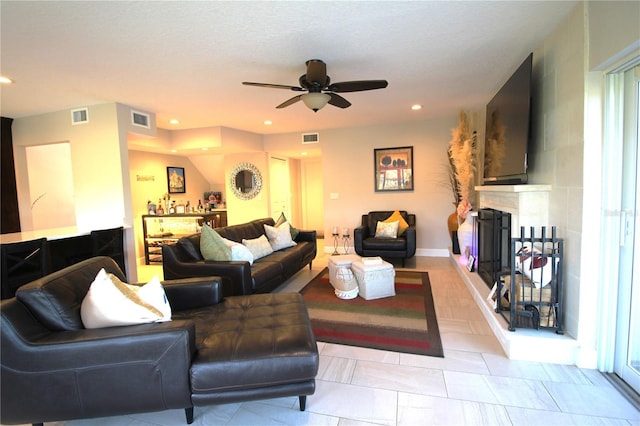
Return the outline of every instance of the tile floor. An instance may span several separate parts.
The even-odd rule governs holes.
[[[505,356],[464,284],[447,258],[417,257],[406,265],[408,269],[429,271],[445,357],[439,358],[359,348],[319,342],[320,364],[315,395],[307,397],[307,411],[299,412],[297,397],[286,398],[195,408],[194,425],[426,425],[640,425],[640,413],[597,371],[568,366],[508,360]],[[54,423],[58,425],[185,425],[184,410],[169,410],[162,412]],[[327,265],[327,255],[319,255],[310,271],[306,268],[280,287],[277,291],[297,291]],[[162,273],[160,266],[141,267],[140,282],[155,273]]]

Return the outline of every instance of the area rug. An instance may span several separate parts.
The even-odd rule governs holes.
[[[329,281],[329,272],[326,268],[300,291],[308,307],[313,331],[318,341],[393,351],[398,352],[443,357],[442,345],[435,312],[428,273],[422,272],[396,271],[395,280],[396,296],[372,300],[366,300],[360,297],[348,300],[337,298]]]

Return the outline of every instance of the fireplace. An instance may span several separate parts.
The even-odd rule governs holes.
[[[478,273],[490,289],[498,278],[499,275],[510,270],[511,256],[511,246],[510,242],[511,230],[511,214],[491,208],[484,208],[479,210],[478,215]]]

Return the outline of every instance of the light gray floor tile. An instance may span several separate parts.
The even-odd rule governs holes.
[[[297,409],[282,409],[278,407],[266,405],[259,402],[244,403],[229,422],[228,425],[236,425],[240,426],[245,425],[307,425],[330,426],[337,426],[339,421],[337,417],[316,413],[310,410],[302,412]],[[218,424],[216,423],[206,423],[209,424]]]
[[[553,412],[513,407],[506,407],[507,412],[513,426],[533,426],[550,425],[601,426],[630,426],[629,422],[625,420],[606,417],[598,417],[583,415],[570,414],[558,412]]]
[[[352,359],[346,358],[330,357],[332,356],[320,355],[320,361],[319,370],[316,378],[322,380],[343,383],[350,383],[356,366],[357,361]]]
[[[449,398],[528,408],[532,408],[553,411],[558,411],[559,409],[542,383],[538,381],[463,373],[445,371],[444,374]]]
[[[403,393],[399,393],[398,402],[398,426],[413,425],[450,425],[454,426],[465,425],[511,425],[504,407],[497,405],[466,401]]]
[[[481,374],[490,374],[482,354],[475,352],[468,352],[444,349],[444,358],[410,354],[400,354],[400,364],[426,368],[434,368],[442,370],[456,371],[463,372]]]
[[[396,425],[397,392],[338,383],[317,381],[317,388],[313,400],[308,409],[316,413],[367,422],[386,425]]]
[[[400,365],[392,365],[362,361],[358,361],[351,384],[373,388],[384,389],[438,396],[446,396],[446,392],[442,370],[415,367]]]
[[[545,386],[563,412],[575,414],[582,414],[601,417],[607,417],[634,420],[636,424],[640,424],[640,411],[636,410],[623,396],[612,388],[598,386],[551,382],[546,382]]]

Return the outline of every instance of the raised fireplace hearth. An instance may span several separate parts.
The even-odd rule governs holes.
[[[471,272],[459,262],[458,256],[451,254],[451,260],[475,300],[504,351],[510,359],[577,365],[581,350],[576,340],[566,335],[532,329],[520,328],[515,331],[509,331],[509,325],[503,316],[495,311],[495,303],[490,296],[491,289],[479,273]],[[476,191],[479,195],[479,210],[490,209],[510,215],[510,238],[519,236],[521,226],[538,228],[549,225],[549,216],[548,218],[550,185],[492,185],[475,187]],[[500,227],[507,227],[504,222]]]

